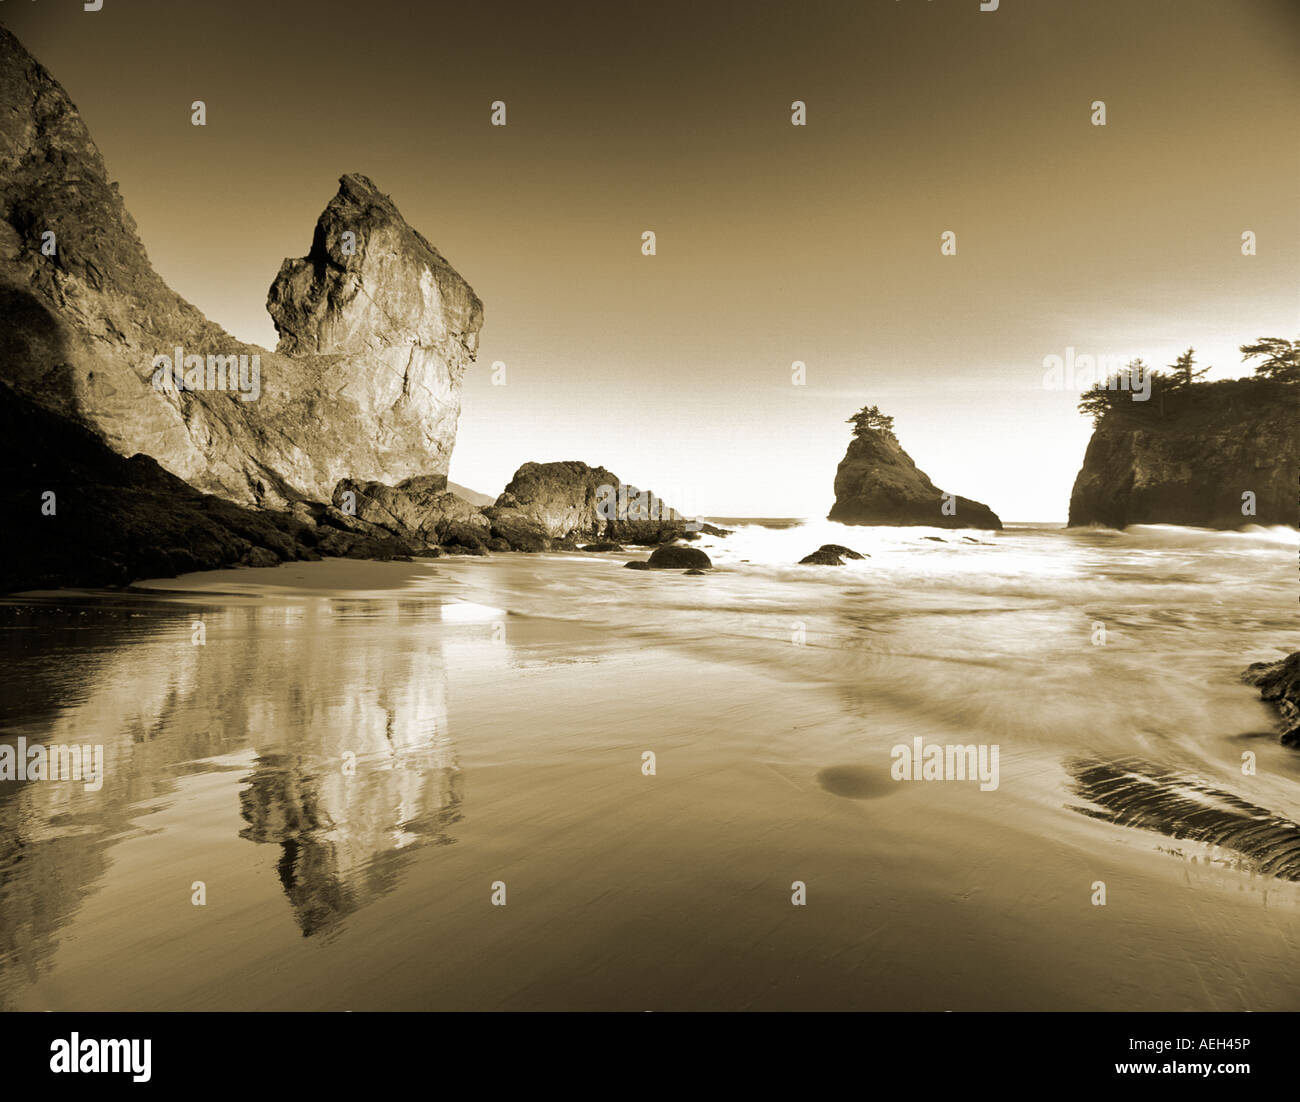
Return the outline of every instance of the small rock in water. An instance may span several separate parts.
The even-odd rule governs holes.
[[[831,551],[821,550],[812,553],[800,560],[800,564],[821,565],[840,566],[844,565],[843,561],[838,555]]]
[[[664,545],[657,548],[652,554],[647,565],[652,569],[665,569],[708,568],[713,565],[707,554],[697,548],[674,545]]]
[[[693,568],[688,570],[684,571],[684,575],[697,575],[701,576],[706,574],[708,571]]]
[[[581,546],[580,550],[584,552],[600,553],[601,552],[624,552],[625,548],[618,543],[610,542],[598,542]]]
[[[859,553],[843,545],[835,544],[824,544],[818,550],[821,552],[828,552],[839,555],[852,560],[860,560],[871,557],[863,553]]]
[[[646,561],[631,561],[624,564],[626,568],[636,570],[650,570],[650,564]]]
[[[1273,704],[1279,713],[1280,719],[1278,726],[1283,745],[1300,747],[1300,650],[1278,661],[1252,663],[1241,675],[1242,680],[1259,688],[1262,699]]]

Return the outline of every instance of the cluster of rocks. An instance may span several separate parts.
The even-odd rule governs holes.
[[[689,520],[649,492],[637,491],[606,469],[575,461],[524,464],[494,503],[479,509],[445,488],[446,480],[438,476],[416,477],[395,485],[341,479],[332,496],[333,510],[350,511],[354,519],[410,543],[458,554],[483,554],[489,551],[581,551],[599,554],[626,550],[625,546],[657,546],[698,539],[700,534],[727,535],[727,530]]]
[[[120,456],[90,429],[52,413],[0,381],[0,505],[7,518],[7,538],[0,542],[0,575],[6,592],[72,585],[122,585],[133,580],[236,565],[259,566],[333,556],[384,560],[497,551],[580,550],[572,531],[551,536],[545,517],[517,502],[480,509],[447,490],[443,476],[417,476],[396,486],[342,479],[328,503],[298,500],[281,509],[251,508],[196,489],[145,455]],[[660,543],[646,569],[698,569],[712,565],[704,551],[672,541],[692,535],[679,521],[636,533],[638,544]],[[605,540],[580,548],[594,552],[623,551],[623,544]],[[573,517],[580,514],[581,497],[574,499]],[[586,521],[576,527],[594,530],[596,522]]]
[[[49,412],[0,383],[0,506],[6,517],[6,535],[0,543],[0,576],[7,591],[75,585],[100,586],[125,584],[140,577],[164,576],[237,564],[260,566],[333,554],[382,559],[404,555],[411,549],[387,536],[357,531],[346,518],[305,518],[288,511],[254,510],[199,491],[142,454],[128,458],[117,454],[89,429]]]

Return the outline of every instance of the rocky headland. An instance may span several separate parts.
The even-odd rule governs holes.
[[[1172,389],[1160,386],[1147,401],[1118,400],[1110,403],[1098,420],[1070,496],[1069,525],[1100,525],[1119,528],[1132,524],[1170,524],[1234,530],[1248,524],[1297,526],[1300,516],[1297,500],[1297,464],[1300,460],[1300,386],[1274,379],[1241,378]]]

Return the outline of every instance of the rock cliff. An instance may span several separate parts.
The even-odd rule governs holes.
[[[4,536],[0,541],[0,592],[73,585],[114,586],[137,580],[234,565],[269,566],[285,560],[314,559],[327,555],[385,559],[428,551],[358,517],[349,517],[322,506],[290,512],[248,508],[198,491],[143,454],[128,458],[116,454],[91,430],[34,403],[0,382],[0,509],[6,518]]]
[[[396,484],[414,476],[445,476],[459,415],[461,377],[476,354],[483,307],[470,287],[423,237],[406,224],[391,201],[363,176],[346,176],[322,214],[306,258],[286,261],[270,290],[268,305],[280,335],[277,354],[238,341],[173,292],[154,271],[115,185],[109,182],[101,155],[65,91],[5,28],[0,28],[0,378],[36,404],[86,427],[122,456],[144,453],[195,487],[247,505],[280,506],[299,500],[327,501],[344,477]],[[175,358],[201,385],[190,390],[159,374],[155,357]],[[237,361],[242,369],[237,388],[215,389]]]
[[[1099,419],[1070,496],[1069,524],[1121,527],[1131,524],[1171,524],[1230,529],[1250,524],[1297,526],[1297,468],[1300,463],[1300,386],[1272,380],[1248,378],[1199,384],[1169,395],[1163,405],[1157,401],[1117,403]]]
[[[952,497],[945,508],[945,496],[902,448],[893,432],[868,429],[853,438],[837,470],[834,485],[836,499],[827,519],[848,525],[925,526],[956,528],[1001,529],[1001,521],[987,505],[959,496]]]

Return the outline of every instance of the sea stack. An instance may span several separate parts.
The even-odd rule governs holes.
[[[892,421],[873,409],[875,418],[860,422],[836,473],[834,485],[836,500],[826,519],[849,525],[919,526],[959,528],[1002,529],[1001,520],[988,506],[961,496],[947,495],[935,486],[901,446],[892,430]]]

